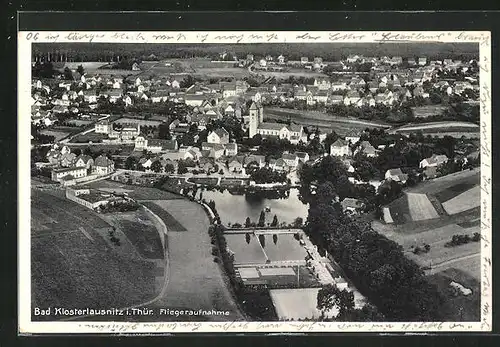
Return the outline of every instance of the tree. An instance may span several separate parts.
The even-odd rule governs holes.
[[[299,228],[303,226],[303,219],[302,217],[298,217],[294,220],[293,225],[295,228]]]
[[[64,79],[69,80],[73,80],[73,75],[71,70],[67,67],[65,67],[64,72]]]
[[[247,217],[245,222],[245,226],[246,228],[250,227],[251,223],[251,221],[249,217]]]
[[[339,139],[339,137],[333,130],[331,133],[327,134],[327,135],[324,141],[324,147],[329,154],[331,145],[332,144]]]
[[[260,227],[264,227],[265,223],[265,212],[263,211],[261,211],[258,223],[257,225]]]
[[[278,239],[278,235],[277,234],[273,234],[273,242],[276,246]]]
[[[159,125],[158,130],[159,128],[159,133],[158,137],[161,139],[163,139],[170,140],[171,138],[170,130],[168,125],[165,123],[163,123]]]
[[[271,224],[272,227],[274,227],[278,226],[278,220],[277,215],[274,215],[273,220]]]
[[[129,158],[128,156],[125,162],[125,169],[130,170],[135,170],[137,169],[138,161],[136,157],[134,157],[130,156]]]
[[[323,314],[335,307],[337,308],[339,312],[338,316],[343,317],[349,312],[354,309],[354,296],[353,292],[350,292],[345,289],[339,290],[337,286],[333,284],[330,284],[323,287],[318,291],[317,298],[317,308],[322,311]]]
[[[161,172],[163,168],[161,163],[158,159],[151,164],[151,170],[157,173]]]
[[[173,173],[175,169],[174,165],[170,163],[167,163],[165,166],[165,172],[168,173]]]
[[[245,236],[245,237],[247,244],[249,244],[251,240],[251,238],[250,233],[246,233]]]
[[[79,65],[77,68],[77,72],[81,75],[79,76],[83,76],[85,72],[84,73],[84,69],[82,65]]]
[[[264,248],[265,246],[265,236],[264,234],[260,234],[259,237],[259,241],[262,247]]]

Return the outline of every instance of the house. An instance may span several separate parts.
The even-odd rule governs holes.
[[[402,57],[398,56],[393,56],[389,62],[389,64],[393,66],[396,65],[400,65],[404,62],[403,61]]]
[[[271,168],[273,170],[283,172],[289,171],[290,168],[286,161],[282,158],[278,158],[280,159],[271,159],[269,163],[269,168]]]
[[[178,149],[178,145],[176,140],[174,139],[170,140],[158,139],[145,139],[144,142],[145,146],[142,148],[153,153],[157,153],[169,151],[174,151]],[[137,147],[138,142],[137,140],[142,136],[138,136],[135,141],[136,145],[136,149]],[[139,142],[140,144],[140,139]]]
[[[345,97],[344,100],[344,104],[348,106],[351,105],[358,105],[361,99],[359,92],[355,91],[349,91]]]
[[[59,161],[60,166],[65,167],[71,167],[75,165],[76,159],[77,156],[73,153],[65,153],[60,156]]]
[[[209,133],[207,137],[207,142],[212,143],[225,144],[229,143],[229,134],[225,128],[219,128]]]
[[[265,161],[265,156],[261,155],[249,155],[244,158],[243,166],[246,168],[246,167],[254,165],[260,168],[264,167],[266,162]]]
[[[425,66],[427,63],[427,58],[425,57],[419,57],[418,60],[418,65],[423,66]]]
[[[334,81],[336,82],[331,82],[330,87],[331,85],[330,89],[333,91],[340,91],[348,89],[347,83],[344,81]]]
[[[224,145],[225,149],[225,151],[224,155],[229,156],[233,156],[237,155],[238,151],[238,147],[236,143],[228,143]]]
[[[367,141],[362,141],[359,146],[357,152],[363,153],[364,154],[368,157],[375,157],[377,154],[377,150]]]
[[[350,144],[355,144],[360,140],[362,132],[358,130],[351,130],[346,133],[345,138],[346,141],[352,143]]]
[[[97,133],[108,134],[110,131],[111,125],[110,125],[108,120],[104,120],[97,122],[94,127],[95,131],[94,129],[95,133]]]
[[[88,173],[90,173],[91,172],[94,161],[92,157],[88,155],[80,154],[76,159],[75,166],[78,167],[86,167]]]
[[[424,160],[420,161],[419,167],[423,169],[430,167],[436,167],[448,161],[448,157],[445,155],[439,155],[433,154],[431,157],[423,159]]]
[[[96,94],[95,90],[85,90],[80,93],[83,95],[84,101],[91,104],[96,103],[98,98]]]
[[[308,153],[304,152],[296,152],[295,154],[300,162],[304,163],[308,162],[310,158]]]
[[[350,156],[351,154],[351,150],[347,141],[342,139],[339,139],[330,145],[330,155],[335,156]]]
[[[329,90],[331,87],[331,82],[326,78],[316,78],[313,85],[316,87],[318,87],[319,90]]]
[[[407,180],[408,179],[408,175],[403,173],[401,169],[399,168],[395,168],[397,169],[390,169],[386,171],[385,176],[385,180],[390,179],[397,182],[404,184]]]
[[[87,171],[86,167],[71,167],[67,168],[61,168],[53,169],[51,173],[51,177],[52,181],[57,181],[61,182],[65,179],[72,179],[86,177],[87,175]]]
[[[279,55],[277,59],[278,60],[278,64],[284,64],[285,62],[285,57],[283,55]]]
[[[138,63],[136,62],[135,61],[132,65],[131,69],[133,70],[131,71],[139,71],[141,70]]]
[[[68,107],[63,105],[55,105],[51,110],[51,112],[55,114],[60,113],[68,113],[69,111]]]
[[[93,173],[100,175],[106,175],[112,173],[114,170],[114,162],[110,159],[103,155],[100,155],[95,159],[93,169]]]
[[[341,95],[329,95],[328,99],[327,100],[327,104],[333,105],[342,104],[344,100],[344,97]]]
[[[228,164],[227,165],[230,172],[241,173],[243,172],[243,170],[244,156],[233,156],[228,160]]]
[[[325,104],[328,102],[329,98],[329,92],[326,90],[321,90],[314,94],[312,98],[315,102]]]
[[[204,151],[208,151],[208,156],[217,159],[224,155],[224,152],[225,148],[223,144],[215,143],[203,142],[202,145],[202,150]]]
[[[300,61],[303,65],[308,63],[308,57],[301,57]]]
[[[364,206],[363,202],[357,199],[348,197],[341,201],[341,205],[344,211],[347,212],[352,213],[356,213],[363,209],[365,207]]]
[[[283,153],[281,158],[286,164],[288,166],[291,168],[295,168],[298,166],[299,160],[299,159],[295,154]]]

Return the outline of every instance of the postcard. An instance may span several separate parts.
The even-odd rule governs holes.
[[[435,332],[492,331],[491,158],[491,32],[478,31],[364,32],[284,31],[88,32],[18,32],[19,304],[19,334],[98,333],[202,333]]]

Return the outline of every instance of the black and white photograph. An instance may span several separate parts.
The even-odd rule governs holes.
[[[126,332],[133,325],[137,332],[214,331],[336,331],[347,323],[352,331],[452,330],[483,331],[492,314],[482,309],[491,303],[491,286],[484,287],[492,271],[483,263],[491,250],[490,204],[491,170],[484,165],[490,163],[489,37],[487,32],[386,33],[382,32],[154,33],[20,32],[19,118],[21,174],[20,207],[27,211],[20,225],[21,293],[20,305],[26,326],[40,332],[94,332],[110,332],[104,322],[114,322],[116,331]]]

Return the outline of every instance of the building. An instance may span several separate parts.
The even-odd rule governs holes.
[[[439,155],[433,154],[431,157],[423,159],[418,166],[423,169],[430,167],[436,167],[447,162],[449,158],[445,155]]]
[[[229,134],[225,128],[219,128],[209,133],[207,137],[207,142],[212,143],[226,144],[229,143]]]
[[[80,154],[76,159],[75,166],[78,167],[86,167],[87,171],[87,173],[90,173],[94,164],[94,161],[92,157],[88,155]]]
[[[99,175],[106,175],[111,173],[114,172],[114,162],[110,159],[103,155],[101,155],[95,159],[93,169],[93,173]]]
[[[357,213],[364,208],[364,206],[363,202],[357,199],[353,198],[345,198],[345,199],[341,201],[341,205],[344,211],[346,212],[353,213]]]
[[[109,132],[110,126],[109,121],[105,120],[101,121],[100,121],[95,124],[95,133],[108,134],[109,134]]]
[[[345,140],[351,143],[351,144],[355,144],[360,140],[362,132],[358,130],[352,130],[348,132],[347,132],[345,136]]]
[[[365,154],[368,157],[375,157],[377,154],[377,150],[367,141],[362,141],[359,146],[358,148],[358,152]]]
[[[73,179],[85,177],[87,176],[87,168],[84,166],[80,167],[75,167],[63,168],[53,169],[51,173],[51,177],[52,181],[61,182],[65,179]]]
[[[329,90],[331,87],[331,82],[326,78],[316,78],[314,81],[314,85],[316,88],[317,86],[319,90]]]
[[[390,169],[386,171],[385,175],[385,179],[390,179],[397,182],[402,183],[404,184],[407,180],[408,179],[408,175],[403,173],[401,169],[399,168],[395,168],[397,169]]]
[[[230,172],[239,173],[244,173],[243,165],[244,163],[244,156],[232,156],[228,161],[227,165]]]
[[[295,124],[290,124],[290,125],[282,123],[263,122],[263,109],[262,105],[258,105],[253,102],[250,108],[249,133],[249,137],[251,138],[257,134],[259,134],[264,137],[277,137],[280,139],[286,139],[295,145],[304,139],[303,126]]]
[[[96,191],[85,188],[66,188],[66,198],[88,208],[93,210],[103,205],[109,204],[108,197],[103,194]]]
[[[176,140],[151,139],[148,139],[141,135],[135,138],[135,145],[134,150],[139,151],[145,150],[150,152],[155,153],[170,151],[174,151],[178,150],[178,145]]]
[[[291,168],[295,168],[297,167],[299,163],[299,159],[297,155],[296,154],[284,153],[283,153],[281,158],[286,164],[288,166]]]
[[[298,158],[300,162],[304,163],[308,162],[310,158],[308,153],[304,152],[296,152],[295,154]]]
[[[347,141],[342,139],[339,139],[330,145],[330,154],[333,156],[350,156],[351,154],[351,150]]]

